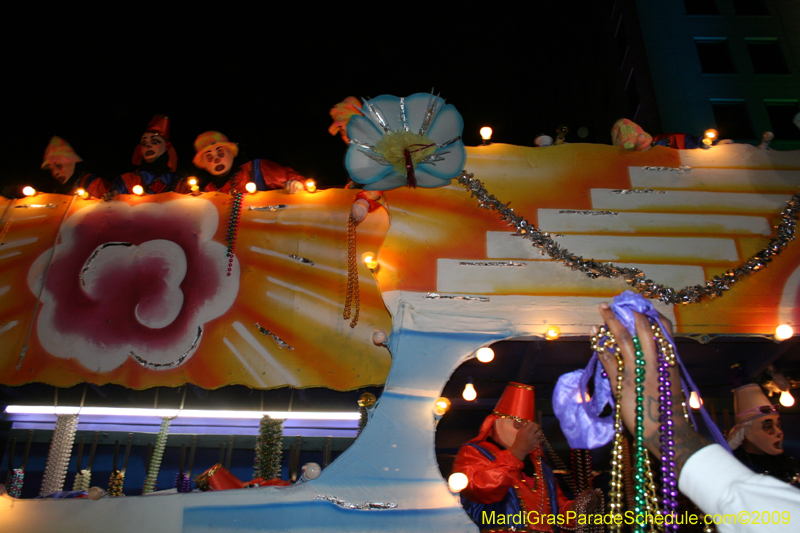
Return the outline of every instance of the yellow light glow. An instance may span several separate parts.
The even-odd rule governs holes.
[[[474,401],[477,397],[477,393],[472,383],[467,383],[464,388],[462,393],[462,397],[467,401]]]
[[[483,363],[487,363],[493,360],[495,355],[492,349],[488,347],[482,347],[476,351],[476,357],[479,361]]]
[[[440,416],[444,415],[451,407],[451,402],[448,398],[444,397],[439,397],[441,398],[437,399],[434,405],[433,411],[435,415]]]
[[[459,492],[468,486],[468,479],[466,475],[462,473],[457,473],[452,474],[448,479],[448,483],[449,487],[452,492]]]
[[[316,191],[316,184],[314,180],[313,179],[309,179],[305,181],[304,185],[306,189],[309,193],[312,193]]]
[[[132,192],[137,195],[142,195],[144,192],[144,190],[142,186],[140,185],[136,185],[132,188]]]
[[[792,394],[788,391],[782,391],[780,397],[780,404],[785,407],[790,407],[794,405],[795,401]]]
[[[493,131],[491,127],[485,126],[480,129],[480,134],[483,141],[488,141],[492,138]]]
[[[547,340],[554,340],[560,337],[560,328],[559,328],[555,326],[551,326],[545,331],[545,336]]]
[[[26,196],[32,196],[36,194],[37,192],[33,187],[29,186],[25,186],[22,190],[22,193]]]
[[[245,188],[248,193],[255,193],[257,188],[255,183],[253,182],[248,182],[245,186]]]
[[[193,186],[194,186],[198,185],[198,181],[196,177],[192,176],[193,177],[189,177],[187,181],[188,185]]]
[[[372,270],[378,267],[378,263],[377,258],[375,253],[371,252],[367,252],[362,255],[362,259],[366,266]]]
[[[791,338],[793,335],[793,328],[786,324],[782,324],[777,327],[775,331],[774,336],[776,340],[781,341]]]
[[[696,391],[692,391],[690,395],[689,403],[690,407],[694,409],[698,409],[703,405],[703,401],[702,400],[698,395]]]
[[[712,140],[712,141],[716,139],[718,135],[717,131],[713,129],[709,129],[704,132],[705,139],[706,138]]]
[[[79,197],[84,199],[88,198],[89,194],[86,190],[82,188],[77,188],[79,189],[76,189],[74,194]]]
[[[199,190],[199,186],[197,185],[192,185],[191,187],[191,191],[194,192],[198,191]]]

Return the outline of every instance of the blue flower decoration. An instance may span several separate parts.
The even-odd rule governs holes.
[[[463,131],[463,119],[454,106],[434,94],[419,93],[403,98],[387,95],[364,101],[363,116],[352,116],[346,132],[351,140],[345,163],[352,180],[363,185],[365,190],[390,190],[404,185],[431,188],[443,186],[462,172],[466,159],[466,152],[461,138]]]

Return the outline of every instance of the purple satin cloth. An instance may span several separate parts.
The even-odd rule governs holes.
[[[559,421],[561,429],[568,441],[571,448],[582,449],[594,449],[608,444],[614,437],[614,414],[603,417],[599,416],[607,404],[614,405],[610,384],[607,378],[603,378],[603,369],[596,354],[590,360],[586,368],[562,375],[558,380],[553,393],[553,409]],[[591,378],[594,378],[594,393],[589,401],[584,401],[588,396],[588,385]]]
[[[603,446],[612,440],[614,433],[614,416],[600,417],[606,403],[614,407],[614,400],[609,380],[603,376],[603,369],[595,352],[586,368],[561,375],[555,387],[553,397],[553,408],[571,448],[592,449]],[[626,291],[614,298],[611,308],[617,318],[633,336],[637,335],[634,311],[643,314],[658,324],[669,342],[675,346],[670,330],[664,326],[658,312],[650,301],[632,291]],[[701,414],[714,440],[731,452],[726,440],[703,406],[701,406]],[[681,360],[675,347],[676,360],[682,372],[681,383],[683,390],[689,392],[697,389]],[[594,377],[594,395],[586,402],[588,382]],[[689,414],[694,425],[692,413]]]

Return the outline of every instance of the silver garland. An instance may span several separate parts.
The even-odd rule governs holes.
[[[334,496],[321,495],[317,495],[314,500],[328,501],[346,509],[361,510],[392,509],[397,508],[397,504],[390,502],[366,502],[358,504],[345,501]]]
[[[646,277],[644,271],[631,267],[619,267],[610,262],[601,262],[585,259],[560,246],[549,234],[538,229],[488,192],[481,182],[465,171],[457,179],[459,183],[471,192],[471,196],[477,198],[479,207],[498,212],[501,219],[516,230],[515,234],[531,241],[533,246],[539,249],[541,253],[563,264],[573,270],[581,272],[591,279],[604,278],[621,278],[636,291],[646,298],[658,300],[668,304],[684,304],[697,303],[705,299],[713,299],[721,296],[744,278],[767,267],[774,257],[780,254],[794,238],[796,222],[800,208],[800,193],[791,196],[781,214],[781,222],[776,228],[776,234],[763,249],[752,256],[739,266],[698,285],[688,286],[680,290],[656,283]]]

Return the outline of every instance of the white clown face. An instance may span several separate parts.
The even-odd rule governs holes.
[[[227,147],[219,146],[210,146],[203,154],[203,166],[211,175],[218,176],[226,174],[231,168],[233,163],[234,157],[232,153]]]
[[[783,435],[778,414],[774,414],[754,420],[752,424],[745,429],[745,436],[747,441],[764,453],[771,455],[778,455],[783,453]]]
[[[143,159],[148,163],[151,163],[166,152],[166,140],[160,134],[152,132],[144,132],[140,141],[140,148]]]

